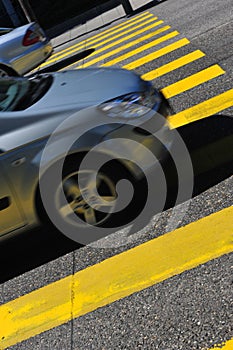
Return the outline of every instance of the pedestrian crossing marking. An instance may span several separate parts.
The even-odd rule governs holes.
[[[148,27],[143,28],[140,30],[130,35],[124,37],[115,41],[113,41],[108,45],[103,46],[98,50],[88,57],[88,59],[93,56],[98,54],[118,45],[119,44],[126,42],[131,39],[149,30],[162,24],[163,24],[163,21],[159,21],[157,22],[156,22],[152,25]],[[132,42],[126,44],[118,47],[116,50],[118,50],[117,52],[124,50],[126,46],[126,48],[131,47],[137,43],[144,41],[144,37],[140,37],[133,41],[133,45]],[[93,64],[97,62],[102,60],[102,56],[98,56],[98,58],[93,60],[94,63],[93,62],[92,64],[92,60],[81,66],[84,68],[87,64],[88,66]],[[113,56],[114,52],[115,51],[110,51],[106,53],[107,57]],[[146,35],[147,38],[150,38],[154,36],[153,32]],[[159,33],[165,31],[163,30],[159,31],[155,31],[155,33]],[[168,27],[166,30],[169,29]]]
[[[104,42],[108,42],[113,40],[114,39],[113,35],[117,33],[121,33],[114,37],[119,37],[123,35],[125,35],[125,33],[130,32],[138,27],[138,28],[144,26],[149,23],[155,22],[158,18],[154,16],[151,14],[148,15],[144,17],[134,21],[132,24],[130,19],[130,23],[129,25],[128,23],[129,21],[125,22],[124,23],[124,27],[122,24],[122,27],[117,29],[118,30],[114,30],[117,26],[109,29],[89,38],[69,47],[58,52],[52,55],[50,59],[40,65],[41,68],[46,66],[72,54],[82,49],[86,49],[91,46],[95,45],[95,48],[103,45],[103,39],[109,38]],[[139,25],[135,27],[131,28],[130,27],[140,22],[144,22]],[[126,28],[130,28],[128,31],[124,31]],[[144,31],[148,30],[153,27],[152,25],[152,27],[147,27],[149,28]],[[146,19],[147,21],[144,20]]]
[[[153,38],[171,29],[169,25],[164,26],[152,32],[150,31],[155,27],[164,23],[148,11],[140,15],[101,32],[52,56],[52,59],[44,64],[47,65],[73,53],[83,48],[90,48],[94,45],[96,50],[80,65],[75,68],[84,68],[97,64],[103,67],[108,67],[118,64],[123,68],[131,70],[138,68],[142,66],[191,43],[187,38],[183,38],[146,55],[140,58],[133,57],[175,37],[179,34],[178,31],[173,31],[158,38]],[[191,75],[161,89],[167,99],[171,98],[224,74],[220,66],[214,65]],[[207,100],[180,112],[170,117],[171,123],[178,127],[187,123],[204,118],[208,115],[212,115],[213,110],[218,112],[225,109],[225,105],[231,107],[233,103],[224,100],[228,93],[220,95],[224,97],[222,109],[218,97],[208,100],[213,102],[213,106]],[[195,50],[172,61],[148,72],[142,75],[142,78],[146,80],[153,80],[191,63],[205,56],[205,53],[199,50]],[[137,45],[137,49],[127,50]],[[125,64],[122,62],[128,59],[129,63]],[[74,67],[74,64],[64,68]],[[120,55],[122,51],[127,51]],[[111,59],[114,55],[118,56]],[[206,109],[208,104],[208,113]],[[145,35],[140,35],[145,32]]]
[[[78,68],[83,68],[88,67],[103,60],[104,59],[109,57],[126,49],[135,45],[135,43],[140,43],[138,42],[144,41],[144,37],[143,37],[121,46],[117,48],[113,51],[110,51],[103,55],[102,55],[83,64]],[[179,35],[179,32],[175,31],[172,32],[152,41],[149,43],[139,47],[138,49],[132,50],[124,55],[122,56],[126,57],[128,54],[131,58],[131,55],[135,55],[146,50],[151,48],[164,42],[175,37],[175,36]],[[161,33],[164,31],[164,27],[159,30],[155,32],[156,34]],[[153,35],[152,34],[148,34],[147,38],[148,37]]]
[[[210,80],[224,74],[226,72],[218,65],[214,65],[210,67],[209,67],[189,76],[170,85],[162,89],[162,92],[167,99],[168,99],[188,90],[189,90]]]
[[[124,54],[113,59],[101,65],[103,67],[113,66],[114,65],[133,56],[146,50],[151,48],[153,46],[157,45],[178,35],[179,33],[178,31],[174,31],[166,35],[168,35],[169,36],[164,36],[160,38],[146,44],[138,48],[125,53]],[[128,48],[138,44],[151,38],[156,35],[161,33],[171,28],[170,26],[165,26],[156,31],[146,35],[144,37],[135,40],[130,43],[130,46],[127,44],[122,47],[118,47],[118,52],[120,52]],[[161,38],[165,39],[166,40],[159,41]],[[112,56],[115,52],[112,54],[108,56]],[[171,37],[170,38],[171,33],[173,33]]]
[[[175,50],[185,46],[186,45],[190,44],[190,42],[188,39],[184,38],[182,39],[162,48],[159,50],[151,53],[128,64],[124,65],[125,66],[121,67],[129,70],[132,70],[141,66],[154,60]]]
[[[200,58],[204,57],[205,55],[202,51],[198,50],[196,50],[179,58],[168,63],[144,74],[142,77],[145,80],[151,81],[170,72],[175,70],[188,64],[195,61]]]
[[[39,333],[67,322],[74,317],[78,317],[97,308],[108,304],[182,272],[232,251],[232,207],[231,207],[179,229],[162,236],[89,268],[26,295],[1,306],[0,311],[3,321],[0,331],[2,344],[6,346],[10,346]],[[213,115],[233,106],[233,88],[167,118],[172,128],[176,128]],[[214,65],[163,88],[162,91],[167,98],[171,98],[226,73],[219,65]],[[142,77],[147,80],[152,80],[175,70],[205,56],[202,51],[197,50],[146,73]],[[134,69],[139,67],[190,43],[188,39],[185,38],[123,66],[127,69]],[[96,41],[98,46],[104,45],[102,33],[83,42],[66,49],[52,57],[56,61],[64,55],[74,52],[79,48],[90,46]],[[109,66],[133,57],[147,48],[149,49],[159,38],[141,47],[124,54],[102,65]],[[137,39],[110,52],[109,56],[96,58],[96,63],[104,59],[120,52],[129,44],[128,48],[167,30],[171,27],[167,26],[147,35],[147,39]],[[233,339],[228,341],[219,348],[229,350],[233,348]],[[143,253],[145,263],[143,267],[138,256],[138,251]],[[116,26],[104,32],[112,35]],[[177,36],[179,32],[172,32],[162,38],[172,35]],[[135,25],[135,18],[126,22]],[[180,246],[187,248],[183,250],[184,254],[180,254]],[[144,14],[137,17],[145,21]],[[168,259],[163,259],[167,249]],[[125,26],[121,23],[119,27],[121,31]],[[115,42],[114,46],[121,42]],[[105,46],[103,50],[110,48]],[[96,51],[97,55],[102,51]],[[101,279],[104,274],[105,280]],[[133,33],[132,37],[138,34]],[[70,297],[72,293],[72,301]]]
[[[100,33],[90,37],[90,38],[85,39],[82,43],[87,43],[92,44],[97,41],[104,39],[109,36],[115,34],[139,23],[149,19],[150,18],[154,20],[154,21],[158,20],[158,17],[154,16],[155,15],[149,13],[145,13],[145,14],[139,16],[127,21],[120,24],[112,27],[106,30],[100,32]]]
[[[154,21],[154,19],[150,19],[150,21],[145,22],[135,27],[109,38],[105,40],[101,40],[98,44],[93,44],[92,42],[88,44],[85,41],[83,45],[82,45],[77,48],[72,49],[65,53],[60,55],[59,59],[66,57],[81,50],[82,49],[86,49],[90,48],[94,45],[95,50],[93,54],[94,55],[122,43],[123,42],[128,40],[149,30],[162,24],[163,24],[163,21]],[[54,59],[50,59],[50,63],[58,61],[57,60],[57,58],[52,58]],[[149,23],[153,22],[154,23],[150,25],[145,27],[144,25]],[[101,47],[102,48],[96,51],[97,47]],[[135,32],[135,29],[139,29],[137,28],[141,28],[141,29]],[[127,34],[133,32],[131,35],[125,36]]]
[[[233,106],[233,89],[227,91],[198,104],[193,106],[178,113],[169,117],[168,119],[170,124],[172,128],[177,128],[190,123],[210,116],[218,113],[224,110]]]

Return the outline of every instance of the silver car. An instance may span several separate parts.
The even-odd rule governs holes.
[[[10,76],[22,75],[30,71],[46,60],[50,56],[52,52],[52,46],[49,40],[40,26],[36,23],[32,22],[32,23],[13,29],[9,28],[0,28],[0,77],[7,76],[12,75]]]
[[[129,217],[130,210],[120,210],[112,212],[112,203],[117,197],[116,185],[120,179],[128,178],[135,185],[142,179],[141,164],[144,172],[150,172],[160,160],[165,158],[173,141],[172,133],[165,119],[171,112],[170,107],[160,93],[135,73],[121,69],[99,68],[97,69],[83,69],[45,74],[40,74],[33,77],[7,78],[0,81],[0,231],[1,237],[44,224],[51,224],[51,218],[46,209],[53,209],[61,221],[68,222],[70,214],[75,214],[81,221],[95,227],[109,227],[116,221],[124,223]],[[91,149],[92,158],[102,167],[97,178],[93,177],[92,165],[80,170],[78,166]],[[139,145],[146,146],[155,157],[142,154]],[[84,183],[85,197],[81,194],[78,178]],[[42,194],[39,177],[47,179]],[[62,165],[61,180],[56,167],[60,160]],[[160,141],[156,141],[150,132],[156,131]],[[60,196],[64,192],[66,204],[60,203]],[[137,211],[135,203],[126,207]],[[139,200],[135,195],[132,202]],[[108,207],[103,212],[101,207]],[[96,186],[98,197],[94,190]],[[159,118],[157,111],[163,118]]]

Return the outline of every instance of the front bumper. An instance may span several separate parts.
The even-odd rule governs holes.
[[[130,122],[119,127],[106,135],[102,141],[105,141],[105,146],[107,149],[108,153],[112,153],[114,157],[119,159],[136,179],[140,179],[148,173],[155,172],[161,161],[165,161],[168,157],[173,146],[174,134],[174,130],[170,129],[169,125],[166,119],[168,116],[172,114],[172,110],[165,98],[162,95],[162,101],[159,109],[157,113],[155,112],[153,116],[139,125],[130,124]]]

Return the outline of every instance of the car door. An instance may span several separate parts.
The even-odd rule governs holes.
[[[0,154],[0,235],[7,233],[16,229],[24,225],[24,221],[17,204],[15,196],[14,191],[11,187],[7,178],[7,174],[4,168],[4,161]]]

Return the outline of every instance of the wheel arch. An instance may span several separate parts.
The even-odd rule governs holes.
[[[40,221],[47,219],[47,215],[45,210],[43,206],[42,199],[40,193],[40,187],[39,178],[36,186],[34,198],[34,203],[36,214]],[[141,173],[139,176],[139,170],[135,168],[135,165],[130,163],[129,161],[122,159],[115,158],[112,160],[114,164],[119,166],[125,169],[131,178],[135,177],[135,181],[137,178],[141,178]],[[66,158],[64,162],[64,167],[69,162],[75,159],[76,162],[81,162],[86,155],[88,154],[88,150],[81,150],[83,151],[70,153]],[[100,156],[105,154],[103,153],[99,152],[95,152],[97,157],[98,155]],[[51,166],[60,160],[62,159],[60,158],[61,159],[56,159],[55,163],[51,164]],[[137,173],[133,174],[135,169],[138,171],[138,175]]]
[[[0,69],[2,69],[6,71],[9,75],[10,76],[16,76],[16,77],[20,75],[10,66],[4,63],[0,62]]]

